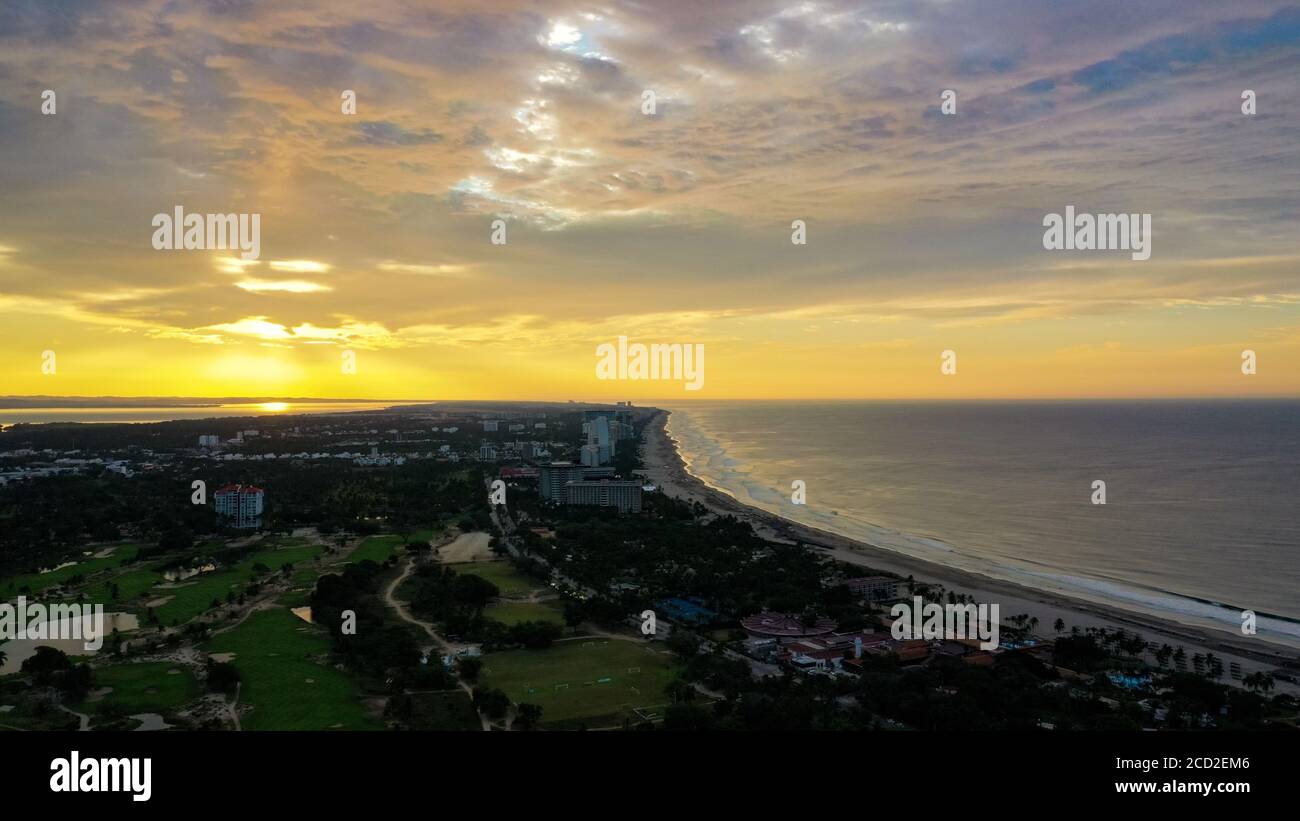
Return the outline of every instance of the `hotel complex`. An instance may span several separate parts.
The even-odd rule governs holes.
[[[260,528],[265,494],[262,489],[251,485],[234,484],[225,486],[217,490],[214,495],[214,506],[218,515],[229,520],[230,525],[237,528]]]

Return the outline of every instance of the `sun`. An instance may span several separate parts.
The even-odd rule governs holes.
[[[260,404],[260,409],[265,412],[282,412],[288,409],[288,403],[282,402],[266,402]]]

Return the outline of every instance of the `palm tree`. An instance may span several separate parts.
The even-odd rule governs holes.
[[[1054,629],[1057,634],[1064,632],[1065,628],[1065,624],[1062,618],[1058,617],[1054,623]]]
[[[1222,661],[1211,653],[1207,653],[1205,657],[1205,663],[1208,669],[1208,675],[1212,678],[1218,679],[1222,674]]]
[[[1166,665],[1173,654],[1173,648],[1166,643],[1162,645],[1155,655],[1159,665],[1162,669]]]

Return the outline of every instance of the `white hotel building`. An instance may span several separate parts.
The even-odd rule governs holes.
[[[217,490],[214,495],[214,506],[217,514],[230,520],[232,526],[238,528],[260,528],[264,504],[265,492],[260,488],[250,485],[227,485]]]

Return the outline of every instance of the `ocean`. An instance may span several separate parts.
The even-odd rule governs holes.
[[[320,414],[378,410],[400,405],[394,402],[372,402],[324,401],[315,402],[216,403],[201,405],[147,406],[69,406],[0,408],[0,427],[16,424],[73,423],[153,423],[166,421],[231,417],[282,416],[301,414]]]
[[[1256,613],[1259,636],[1300,648],[1300,400],[1251,401],[905,402],[684,402],[672,405],[668,428],[692,474],[744,503],[886,549],[1019,584],[1187,623],[1240,632],[1243,609]],[[793,481],[806,483],[806,505],[791,503]],[[1105,482],[1105,504],[1092,504],[1096,480]]]

